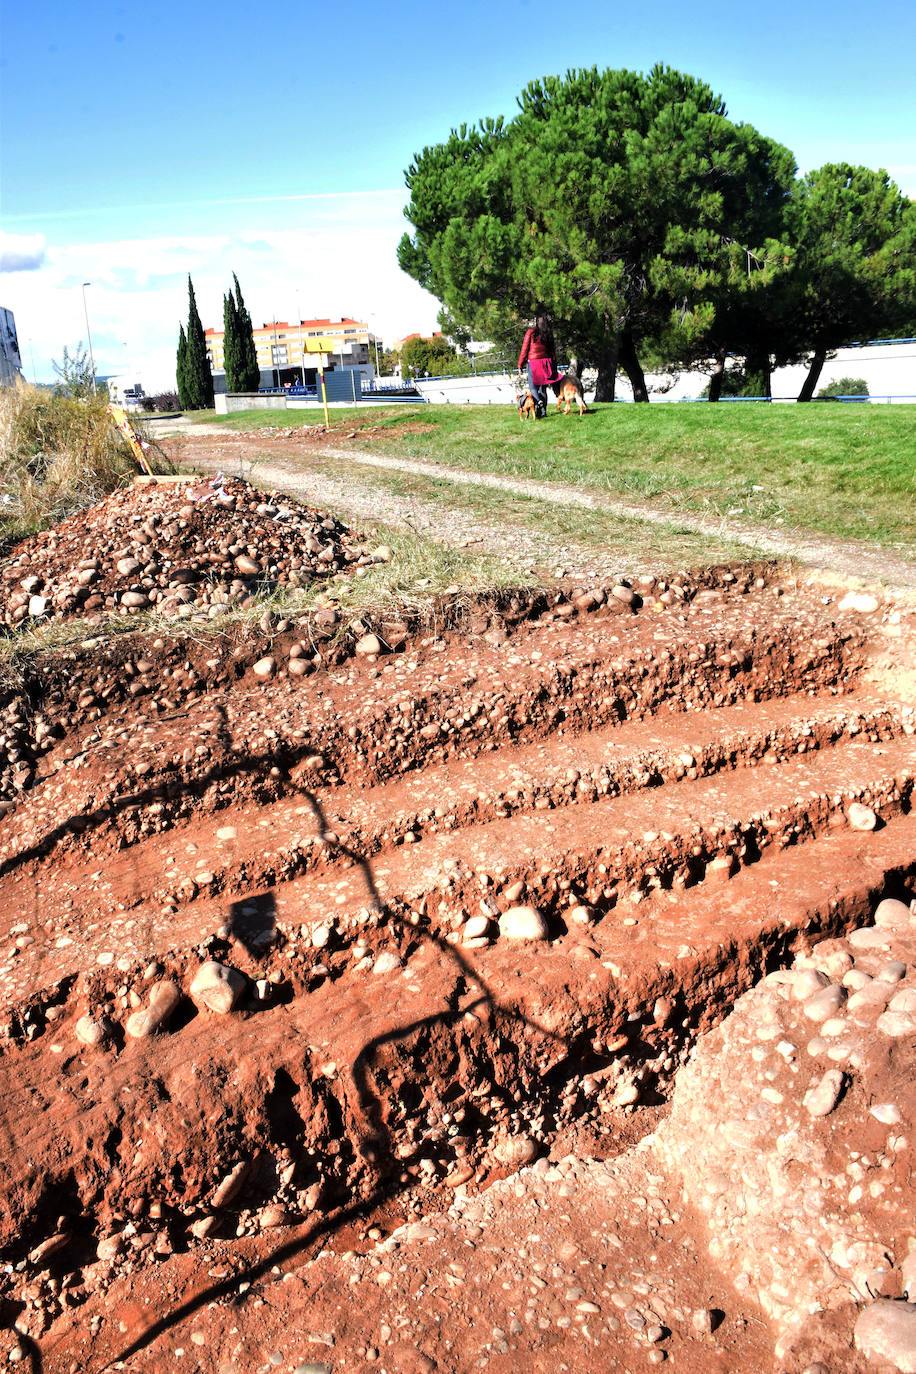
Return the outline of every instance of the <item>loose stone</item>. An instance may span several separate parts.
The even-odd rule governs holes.
[[[879,903],[874,913],[874,922],[876,926],[900,929],[905,929],[913,923],[914,917],[909,907],[899,899],[886,898]]]
[[[900,1123],[902,1119],[901,1113],[898,1107],[892,1103],[879,1103],[871,1106],[869,1110],[871,1115],[877,1120],[883,1124],[888,1125],[895,1125]]]
[[[834,1015],[846,1001],[846,991],[840,984],[831,984],[826,986],[805,1001],[803,1008],[804,1013],[807,1018],[816,1022],[824,1022]]]
[[[862,614],[870,614],[877,610],[879,603],[877,598],[873,594],[862,592],[848,592],[838,604],[838,610],[852,610]]]
[[[916,1304],[879,1299],[863,1310],[856,1321],[854,1335],[856,1348],[871,1361],[887,1365],[903,1374],[916,1374]]]
[[[377,974],[383,974],[392,972],[404,966],[400,957],[395,951],[385,950],[378,955],[373,965],[373,972]]]
[[[843,1072],[837,1069],[832,1069],[826,1071],[818,1082],[804,1096],[804,1106],[811,1117],[823,1117],[829,1115],[835,1108],[843,1090],[845,1078]]]
[[[541,912],[531,906],[519,906],[508,909],[499,919],[499,927],[502,937],[511,940],[545,940],[548,935],[547,923]]]
[[[77,1020],[74,1030],[77,1038],[80,1042],[88,1047],[96,1047],[106,1042],[109,1035],[108,1023],[102,1019],[97,1019],[87,1014]]]
[[[877,822],[876,813],[871,809],[858,802],[851,802],[846,809],[846,814],[849,825],[855,830],[865,832],[874,830]]]
[[[916,1032],[916,1018],[904,1012],[888,1011],[877,1018],[876,1027],[881,1033],[891,1038],[899,1038]]]
[[[133,1038],[145,1038],[163,1028],[167,1023],[180,1000],[180,991],[176,984],[170,981],[164,981],[155,985],[151,991],[148,1007],[132,1014],[125,1024],[126,1034]]]
[[[198,1007],[202,1007],[219,1014],[225,1014],[232,1010],[245,988],[247,981],[242,973],[231,967],[215,961],[207,961],[198,970],[191,982],[189,991],[192,999]]]

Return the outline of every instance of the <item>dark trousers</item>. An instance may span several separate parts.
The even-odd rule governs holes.
[[[531,363],[528,361],[527,368],[530,390],[540,414],[546,414],[547,402],[547,389],[546,385],[534,385]]]

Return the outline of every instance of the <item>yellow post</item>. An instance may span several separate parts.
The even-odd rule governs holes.
[[[325,424],[329,427],[329,418],[325,379],[323,370],[319,373],[320,379],[321,389],[324,411]]]
[[[120,432],[127,442],[142,472],[146,474],[151,474],[152,470],[146,457],[140,440],[132,426],[125,411],[122,407],[111,404],[107,407],[107,411]]]

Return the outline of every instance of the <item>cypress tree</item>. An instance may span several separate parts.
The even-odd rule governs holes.
[[[214,408],[214,392],[212,375],[207,357],[204,331],[197,308],[193,285],[189,275],[189,314],[186,352],[187,368],[188,408],[197,409]]]
[[[187,340],[183,324],[180,324],[180,328],[176,364],[176,377],[179,402],[182,409],[190,409],[187,370]]]
[[[240,382],[242,367],[242,343],[239,332],[239,319],[235,301],[231,291],[224,298],[224,364],[226,376],[226,388],[228,393],[236,393],[244,389]]]
[[[253,328],[250,315],[244,303],[236,274],[232,273],[235,289],[235,308],[239,346],[240,373],[239,378],[239,390],[252,392],[256,392],[260,385],[260,371],[253,334]]]

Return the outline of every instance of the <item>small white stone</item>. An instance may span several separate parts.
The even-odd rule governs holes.
[[[401,959],[396,952],[389,950],[383,950],[374,961],[373,968],[373,972],[377,974],[383,974],[390,973],[404,966]]]
[[[809,1089],[804,1098],[804,1105],[811,1117],[823,1117],[829,1115],[837,1105],[845,1081],[843,1071],[836,1069],[830,1069],[825,1072],[819,1081]]]
[[[819,970],[811,968],[793,972],[791,980],[791,995],[794,1000],[805,1002],[821,989],[829,986],[830,980],[828,976]]]
[[[879,602],[875,596],[869,593],[859,592],[848,592],[838,604],[838,610],[852,610],[864,614],[872,613],[878,609]]]
[[[74,1029],[77,1039],[83,1044],[89,1047],[97,1047],[108,1039],[108,1030],[104,1020],[94,1018],[89,1015],[84,1015],[77,1021]]]
[[[876,927],[905,928],[913,924],[914,920],[914,914],[906,904],[896,899],[888,898],[881,901],[875,910],[873,919]]]
[[[847,820],[851,828],[858,831],[866,832],[874,830],[877,822],[876,813],[870,808],[858,802],[851,802],[846,809]]]
[[[916,1018],[904,1012],[888,1011],[879,1016],[876,1022],[876,1028],[882,1033],[891,1038],[899,1038],[916,1032]]]
[[[814,1022],[824,1022],[834,1016],[840,1009],[846,1001],[846,993],[844,988],[837,984],[828,984],[804,1002],[803,1010],[806,1017]]]
[[[490,918],[483,915],[478,915],[468,919],[463,929],[463,936],[465,941],[482,937],[487,935],[490,927]]]

